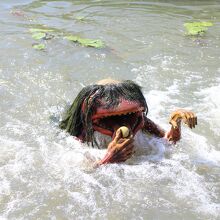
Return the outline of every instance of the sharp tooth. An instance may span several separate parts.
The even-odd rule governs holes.
[[[135,110],[133,111],[128,111],[117,113],[113,113],[109,115],[104,115],[99,118],[100,119],[102,119],[114,116],[129,115],[136,113],[140,111],[140,109],[136,111]]]

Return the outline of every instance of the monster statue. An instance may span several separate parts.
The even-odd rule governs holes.
[[[85,142],[94,146],[107,148],[107,152],[103,159],[95,163],[98,165],[109,163],[116,163],[123,162],[130,158],[134,153],[135,147],[135,139],[139,136],[148,134],[153,135],[159,138],[163,138],[169,142],[175,143],[181,139],[181,120],[192,129],[197,125],[197,117],[193,112],[183,109],[179,109],[171,113],[170,120],[171,127],[169,131],[164,130],[147,117],[148,107],[140,87],[134,82],[129,80],[123,81],[118,81],[110,79],[105,79],[100,81],[96,84],[84,87],[79,93],[70,107],[67,111],[63,119],[60,124],[60,128],[64,129],[72,135],[79,139],[80,141]],[[96,138],[101,136],[109,136],[110,139],[106,146],[101,146]]]

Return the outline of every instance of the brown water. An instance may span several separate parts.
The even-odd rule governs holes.
[[[169,220],[220,219],[220,103],[219,99],[220,87],[220,55],[220,1],[173,1],[109,1],[59,1],[9,0],[0,2],[0,101],[0,219],[150,219]],[[91,160],[101,157],[104,151],[82,146],[57,128],[57,122],[67,103],[71,102],[82,87],[105,77],[112,77],[118,79],[131,79],[143,86],[143,90],[149,106],[149,117],[168,130],[168,117],[171,111],[178,107],[190,108],[198,114],[199,124],[194,131],[184,127],[182,141],[167,151],[164,145],[156,140],[150,140],[154,150],[150,155],[141,155],[134,157],[130,163],[108,165],[96,170],[91,169]],[[215,25],[209,28],[204,37],[194,38],[185,36],[184,23],[190,21],[201,21],[212,21]],[[32,38],[29,29],[43,27],[55,30],[54,38],[43,42],[47,46],[44,51],[33,50],[32,44],[38,42]],[[67,32],[85,38],[102,39],[108,47],[102,49],[87,48],[68,41],[63,38]]]

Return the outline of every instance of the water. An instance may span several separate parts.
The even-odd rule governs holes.
[[[220,58],[219,53],[220,39],[220,2],[212,0],[208,1],[111,1],[55,1],[12,0],[0,2],[0,53],[1,57],[0,68],[0,116],[0,219],[155,219],[220,220],[220,104],[218,95],[220,91]],[[175,146],[164,150],[164,145],[154,139],[149,141],[155,150],[149,154],[136,155],[131,161],[124,164],[107,165],[95,170],[91,168],[92,161],[101,157],[106,151],[90,148],[77,142],[57,128],[57,122],[67,103],[71,102],[82,87],[106,77],[112,77],[118,79],[132,79],[141,85],[149,106],[149,117],[165,128],[169,128],[168,117],[172,110],[181,106],[197,112],[199,125],[193,131],[183,126],[183,139]],[[184,36],[184,22],[200,20],[211,21],[215,24],[210,28],[204,37],[197,39]],[[47,50],[39,51],[32,49],[32,44],[36,42],[31,36],[29,28],[54,28],[57,34],[54,38],[45,42]],[[104,40],[108,48],[99,50],[91,48],[86,48],[63,39],[66,32],[84,37]],[[85,18],[80,21],[79,16]]]

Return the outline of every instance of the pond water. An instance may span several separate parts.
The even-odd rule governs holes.
[[[0,219],[149,219],[170,220],[183,219],[191,220],[204,219],[215,220],[220,219],[220,100],[218,96],[220,92],[220,12],[220,2],[216,0],[153,1],[92,0],[88,1],[9,0],[0,2],[0,101]],[[198,125],[193,131],[183,125],[182,140],[175,146],[166,148],[157,140],[151,140],[154,151],[147,155],[136,155],[128,163],[107,165],[97,169],[91,169],[91,162],[102,156],[106,151],[91,148],[80,144],[57,127],[58,121],[67,104],[71,103],[82,87],[107,77],[122,79],[131,79],[141,85],[149,107],[149,117],[166,129],[169,128],[168,120],[170,112],[180,107],[193,110],[198,115]],[[184,23],[193,21],[210,21],[214,23],[202,37],[190,37],[185,34]],[[68,33],[84,38],[101,39],[107,46],[102,49],[88,48],[64,39]],[[30,28],[46,28],[54,30],[52,39],[44,40],[34,40]],[[45,50],[35,50],[32,45],[39,42],[46,44]]]

